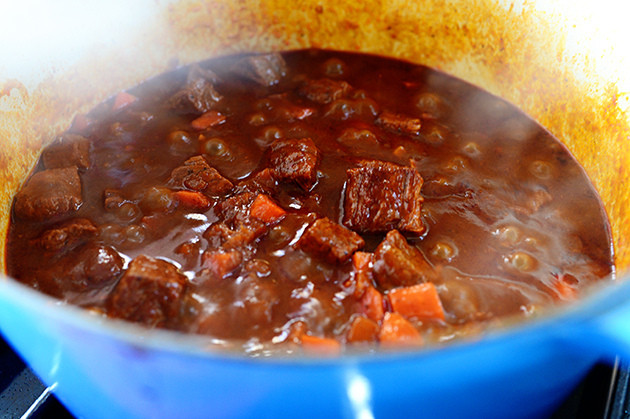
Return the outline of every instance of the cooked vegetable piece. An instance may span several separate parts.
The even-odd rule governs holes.
[[[307,334],[303,334],[301,339],[302,346],[306,352],[318,355],[325,356],[333,356],[337,355],[341,353],[341,346],[339,342],[335,339],[322,337],[312,336]]]
[[[372,285],[373,279],[372,271],[373,257],[372,253],[358,251],[353,254],[352,259],[355,277],[355,286],[353,295],[358,298],[362,297],[367,288]]]
[[[126,92],[120,92],[115,98],[114,102],[112,106],[112,110],[116,111],[121,109],[131,104],[138,100],[139,99],[135,96]]]
[[[399,314],[390,312],[385,313],[379,333],[379,340],[382,345],[387,346],[419,346],[424,343],[423,339],[416,328],[407,320]]]
[[[250,209],[250,214],[255,218],[267,224],[272,224],[280,220],[286,215],[286,211],[271,200],[266,194],[258,194],[252,203]]]
[[[241,251],[235,250],[231,250],[229,251],[217,251],[205,252],[203,255],[203,266],[207,267],[214,276],[218,278],[224,278],[239,267],[243,259]]]
[[[180,204],[187,208],[198,210],[205,210],[211,207],[212,203],[206,196],[199,192],[195,191],[186,191],[182,190],[174,193],[175,198],[179,201]]]
[[[366,317],[359,315],[353,319],[347,334],[347,341],[351,343],[364,342],[376,342],[379,334],[379,325],[374,321]]]
[[[445,316],[443,308],[435,285],[431,283],[425,283],[407,287],[395,288],[389,291],[387,296],[394,312],[396,312],[407,318],[429,319],[444,320]]]
[[[206,129],[223,123],[226,121],[226,117],[222,114],[214,110],[210,110],[199,117],[195,119],[191,122],[192,127],[198,130]]]
[[[362,296],[360,301],[361,311],[366,317],[374,321],[380,321],[383,317],[385,312],[383,295],[377,289],[372,286],[368,286]]]

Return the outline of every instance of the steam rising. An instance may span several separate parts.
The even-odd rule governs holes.
[[[123,0],[97,1],[65,0],[54,1],[40,0],[29,0],[14,2],[5,1],[0,8],[1,21],[0,32],[0,82],[9,79],[18,79],[27,86],[39,78],[38,72],[43,68],[52,68],[52,71],[61,71],[75,63],[91,51],[121,43],[137,30],[142,28],[144,22],[152,19],[161,8],[156,6],[157,1],[147,0],[127,1]]]

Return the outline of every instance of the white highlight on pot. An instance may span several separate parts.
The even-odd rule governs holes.
[[[369,381],[363,375],[356,371],[352,371],[348,373],[347,384],[347,394],[353,413],[353,417],[357,419],[374,419],[374,415],[371,406],[371,398],[372,390]]]

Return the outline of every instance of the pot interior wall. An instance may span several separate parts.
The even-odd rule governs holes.
[[[598,51],[577,50],[570,47],[577,36],[587,41],[591,28],[586,21],[575,22],[556,12],[537,8],[535,3],[505,5],[493,0],[358,1],[342,2],[307,0],[298,2],[241,0],[193,1],[150,1],[151,9],[120,38],[126,41],[88,50],[79,57],[52,68],[42,61],[42,69],[22,78],[6,78],[0,65],[0,136],[3,146],[0,152],[0,176],[5,180],[0,187],[0,233],[4,236],[13,195],[32,167],[42,146],[53,139],[55,133],[67,128],[76,113],[85,112],[102,100],[153,75],[177,66],[218,55],[242,51],[261,51],[315,47],[367,52],[397,57],[435,67],[476,84],[518,105],[562,140],[584,166],[601,195],[611,220],[619,270],[624,272],[630,263],[630,212],[627,207],[629,189],[623,187],[630,175],[629,119],[623,108],[624,85],[602,73],[602,63],[616,65],[616,54],[598,55]],[[0,267],[4,268],[4,246],[0,246]]]

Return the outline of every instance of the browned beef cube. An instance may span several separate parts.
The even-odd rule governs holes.
[[[396,228],[405,231],[420,233],[425,229],[421,217],[421,210],[423,198],[420,192],[423,182],[422,178],[414,168],[400,166],[392,163],[379,161],[364,162],[359,168],[348,169],[344,206],[343,224],[353,230],[363,232],[372,232],[385,231]]]
[[[215,212],[222,221],[228,224],[233,224],[246,221],[249,219],[249,208],[256,196],[254,193],[244,192],[230,197],[218,203],[215,208]]]
[[[45,168],[49,169],[70,167],[75,166],[81,169],[87,169],[90,165],[89,151],[90,145],[90,141],[86,138],[82,136],[73,134],[65,133],[59,137],[42,152],[42,158]]]
[[[219,249],[217,248],[232,249],[246,246],[267,232],[267,226],[262,222],[250,216],[250,206],[256,195],[249,193],[241,193],[225,200],[219,203],[215,208],[215,212],[221,221],[212,225],[204,233],[204,237],[208,240],[210,249]]]
[[[238,184],[239,190],[255,193],[263,193],[269,195],[273,195],[277,187],[277,183],[272,174],[270,168],[266,168]]]
[[[82,198],[81,181],[76,167],[68,167],[70,168],[50,169],[35,173],[21,190],[16,194],[14,207],[16,216],[23,218],[42,221],[78,210],[83,203]]]
[[[96,236],[98,229],[92,222],[87,219],[81,218],[77,218],[65,222],[58,226],[45,231],[35,240],[35,244],[47,250],[52,251],[68,250],[74,248],[88,239]]]
[[[222,97],[215,89],[214,85],[219,78],[211,70],[203,69],[197,65],[191,67],[188,75],[186,85],[169,99],[168,104],[170,108],[177,109],[187,112],[206,113],[215,107]]]
[[[86,304],[86,295],[76,293],[109,285],[115,281],[121,273],[125,262],[122,256],[112,247],[92,243],[88,243],[72,250],[55,259],[53,264],[44,264],[35,268],[38,287],[41,291],[57,297],[67,299],[71,303]],[[97,299],[101,296],[95,293],[89,297]]]
[[[188,189],[198,191],[210,196],[224,195],[233,188],[233,184],[215,169],[208,164],[204,157],[200,156],[194,156],[184,162],[182,166],[178,167],[172,171],[169,183],[175,187]]]
[[[135,322],[139,322],[152,327],[164,327],[178,318],[182,298],[186,289],[187,279],[174,265],[165,261],[146,256],[140,255],[133,260],[115,288],[112,292],[109,303],[110,315]]]
[[[280,54],[276,53],[249,56],[242,59],[237,62],[234,67],[234,71],[244,77],[254,81],[264,86],[271,86],[277,84],[286,74],[286,63]]]
[[[224,223],[216,223],[209,227],[204,233],[204,237],[208,240],[210,249],[235,249],[244,247],[250,244],[267,232],[267,228],[264,223],[254,220],[252,222],[236,224],[232,226],[228,226]]]
[[[377,124],[382,126],[388,130],[394,132],[398,132],[410,135],[417,135],[420,133],[421,125],[420,119],[385,111],[383,111],[378,117],[376,121]]]
[[[374,276],[380,286],[388,289],[393,287],[413,285],[427,281],[433,277],[434,271],[422,254],[417,248],[408,244],[406,238],[396,230],[392,230],[386,236],[376,249],[374,255],[373,270]]]
[[[89,243],[71,252],[67,253],[59,264],[60,266],[59,270],[60,277],[70,281],[74,290],[82,290],[89,288],[98,287],[116,280],[123,270],[124,262],[123,257],[112,247]],[[64,261],[68,262],[67,266]]]
[[[298,246],[302,249],[308,252],[319,256],[330,263],[342,263],[346,261],[351,257],[353,253],[362,248],[365,244],[364,240],[356,233],[326,218],[321,218],[314,222],[304,233],[298,242]]]
[[[347,82],[328,79],[321,79],[317,80],[308,80],[303,83],[298,90],[298,93],[310,100],[322,104],[327,104],[346,95],[351,87]]]
[[[294,182],[306,191],[310,190],[316,181],[317,167],[320,153],[313,141],[309,138],[301,139],[281,139],[274,141],[271,145],[269,151],[269,164],[273,175],[278,181],[289,182]]]

